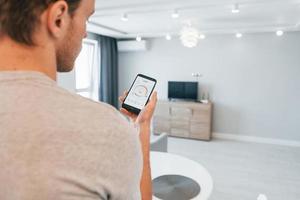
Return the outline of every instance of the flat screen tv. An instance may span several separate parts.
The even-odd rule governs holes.
[[[175,99],[179,99],[188,100],[197,101],[198,97],[198,82],[185,82],[173,81],[169,81],[168,84],[168,97],[170,100]]]

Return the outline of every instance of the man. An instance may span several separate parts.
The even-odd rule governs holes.
[[[149,103],[139,116],[135,116],[125,110],[120,110],[135,121],[136,128],[129,125],[117,111],[105,104],[93,102],[82,97],[67,92],[56,85],[56,72],[67,72],[73,69],[75,59],[80,51],[82,39],[86,36],[86,22],[94,10],[94,0],[0,0],[0,200],[44,200],[113,199],[124,200],[151,199],[151,182],[149,156],[149,142],[150,122],[156,103],[156,94],[153,95]],[[119,99],[124,100],[124,96]]]

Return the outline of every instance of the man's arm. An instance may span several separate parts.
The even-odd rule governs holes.
[[[145,123],[145,124],[140,125],[140,139],[142,147],[143,159],[143,171],[141,179],[140,188],[141,190],[142,200],[151,200],[152,198],[152,180],[151,176],[150,159],[150,124]]]
[[[137,117],[135,114],[131,113],[126,110],[122,108],[120,110],[121,112],[131,118],[132,121],[138,126],[139,130],[141,145],[143,156],[143,171],[141,179],[140,188],[141,192],[142,200],[151,200],[152,198],[152,181],[151,177],[150,158],[150,126],[152,117],[156,106],[157,100],[157,94],[158,93],[154,92],[149,102]],[[125,92],[123,96],[119,98],[121,102],[123,102],[127,94],[127,92]]]

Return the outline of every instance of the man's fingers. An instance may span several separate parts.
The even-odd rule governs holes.
[[[153,93],[151,97],[151,99],[155,102],[157,102],[157,92],[156,91],[154,92]]]
[[[126,115],[130,115],[130,114],[126,109],[122,108],[120,109],[121,113],[122,113]]]
[[[121,97],[118,98],[121,103],[123,102],[123,97],[119,96]]]
[[[150,100],[146,106],[141,112],[139,115],[140,116],[142,116],[142,118],[148,118],[150,115],[150,119],[152,115],[156,106],[157,100],[157,93],[155,90],[151,96]],[[132,113],[127,110],[123,108],[120,108],[120,112],[125,115],[129,117],[134,120],[135,120],[139,117],[136,114]],[[119,100],[123,103],[128,93],[126,90],[123,95],[119,97]]]
[[[157,102],[157,92],[153,92],[153,94],[151,96],[150,100],[146,106],[143,110],[146,110],[147,112],[151,111],[151,112],[155,109]]]
[[[157,92],[156,91],[154,92],[153,93],[151,96],[150,101],[149,103],[153,106],[155,106],[157,102]]]
[[[132,118],[136,117],[136,115],[130,112],[123,108],[121,108],[120,111],[122,113],[125,115],[126,115]]]
[[[125,99],[125,96],[120,96],[119,99],[120,102],[123,103]]]
[[[128,91],[124,91],[122,96],[119,97],[119,101],[122,103],[123,103],[125,99],[128,94]]]

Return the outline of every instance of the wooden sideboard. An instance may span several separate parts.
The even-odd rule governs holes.
[[[153,130],[154,134],[159,134],[163,132],[167,133],[171,136],[188,138],[204,140],[210,140],[212,133],[212,112],[213,106],[211,102],[205,104],[194,102],[180,102],[162,101],[158,101],[156,109],[153,119]]]

